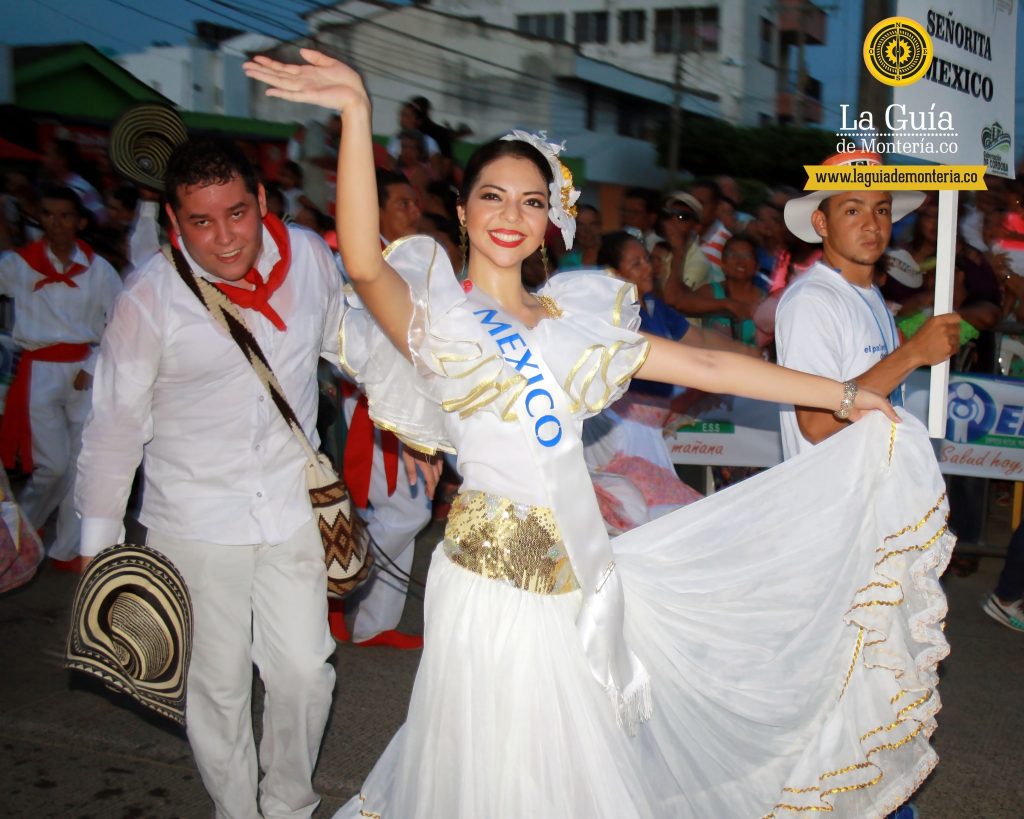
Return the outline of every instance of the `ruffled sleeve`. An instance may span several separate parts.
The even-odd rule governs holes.
[[[455,450],[446,430],[446,417],[467,418],[479,411],[493,412],[504,421],[515,421],[515,405],[527,380],[504,355],[480,319],[481,307],[467,298],[443,249],[429,236],[414,236],[392,243],[384,255],[409,286],[413,309],[408,338],[411,361],[393,346],[351,290],[347,296],[349,304],[339,332],[340,363],[368,394],[370,417],[380,427],[396,433],[402,441],[421,451]],[[595,414],[619,397],[647,354],[647,343],[639,333],[639,307],[634,286],[604,272],[580,271],[558,275],[541,291],[559,317],[546,319],[529,332],[530,342],[568,394],[573,414],[580,418]]]
[[[605,271],[586,270],[561,273],[553,277],[538,294],[553,300],[562,315],[556,320],[543,321],[534,332],[547,364],[569,397],[571,410],[580,417],[590,417],[618,399],[627,388],[629,380],[646,360],[650,345],[639,332],[640,307],[635,286]]]
[[[403,442],[417,450],[433,453],[438,450],[455,451],[444,428],[444,414],[429,370],[412,362],[421,362],[428,304],[434,300],[436,309],[441,310],[464,298],[444,251],[429,237],[415,236],[392,243],[385,251],[385,257],[409,285],[414,314],[409,333],[410,360],[391,343],[349,285],[346,289],[348,307],[339,329],[339,359],[343,368],[367,394],[370,417],[378,427],[395,433]]]

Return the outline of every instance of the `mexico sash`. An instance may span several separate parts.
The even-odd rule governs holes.
[[[496,343],[504,361],[527,379],[516,403],[516,416],[542,479],[543,487],[584,598],[576,623],[590,670],[612,701],[618,723],[631,735],[637,724],[650,718],[652,711],[650,679],[646,669],[626,644],[624,633],[624,595],[590,476],[584,462],[580,433],[568,407],[567,396],[537,352],[530,346],[529,331],[521,332],[496,306],[473,310],[475,318]],[[491,301],[484,293],[474,290],[473,302]]]

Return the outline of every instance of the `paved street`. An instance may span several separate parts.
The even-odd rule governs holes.
[[[2,817],[68,817],[72,819],[204,819],[213,813],[195,769],[184,736],[167,722],[126,705],[126,700],[60,668],[75,577],[45,569],[30,586],[0,598],[0,788]],[[1024,780],[1018,754],[1024,723],[1021,695],[1024,676],[1024,637],[992,622],[979,608],[980,599],[993,585],[1002,561],[984,558],[979,572],[966,578],[947,577],[950,612],[947,632],[954,651],[943,667],[942,710],[935,740],[943,762],[916,798],[923,819],[1019,819],[1024,816]],[[335,659],[339,677],[332,714],[315,781],[324,798],[318,817],[328,816],[351,795],[402,720],[419,653],[339,646]],[[423,577],[427,558],[441,530],[436,526],[422,534],[415,572]],[[412,599],[406,609],[403,628],[420,628],[421,602]],[[1005,532],[1005,508],[995,511],[990,533]]]

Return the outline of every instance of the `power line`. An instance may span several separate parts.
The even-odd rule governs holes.
[[[37,4],[48,10],[64,17],[82,27],[123,43],[133,46],[138,45],[125,39],[112,34],[106,30],[100,29],[66,13],[46,3],[41,0],[37,0]]]
[[[129,10],[148,18],[185,32],[190,35],[194,34],[193,30],[188,28],[183,27],[175,23],[145,12],[128,3],[117,0],[107,0],[115,5]]]

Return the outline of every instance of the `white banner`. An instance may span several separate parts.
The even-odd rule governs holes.
[[[1016,64],[1017,0],[986,0],[982,2],[941,3],[936,0],[898,0],[896,14],[920,23],[931,38],[934,56],[927,72],[920,80],[893,88],[893,102],[885,124],[886,131],[897,131],[908,148],[899,153],[945,164],[986,165],[990,174],[1014,178],[1015,68]],[[955,144],[955,153],[942,148],[938,143]],[[952,128],[946,128],[946,112]]]
[[[934,442],[942,473],[1016,480],[1024,480],[1024,382],[1015,379],[954,373],[949,376],[946,437]],[[697,421],[668,436],[666,440],[673,462],[681,464],[721,465],[768,467],[780,462],[782,457],[777,404],[729,397],[701,411]],[[906,410],[923,420],[927,416],[928,393],[928,370],[919,370],[907,382]]]

